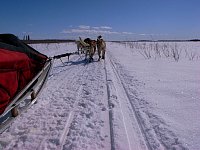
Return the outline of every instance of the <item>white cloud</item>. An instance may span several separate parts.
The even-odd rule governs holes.
[[[105,26],[101,26],[100,28],[102,29],[111,30],[112,28],[113,27]]]
[[[81,33],[96,34],[119,34],[119,32],[112,31],[102,30],[88,29],[73,29],[69,30],[64,30],[60,33]]]
[[[99,27],[91,27],[94,29],[99,30],[101,28]]]
[[[144,36],[168,36],[168,34],[159,34],[149,33],[151,34],[147,33],[142,33],[137,35]]]
[[[24,31],[21,33],[25,35],[26,34],[33,34],[33,32],[28,32]]]
[[[79,25],[79,28],[82,29],[90,29],[90,26],[83,25]]]
[[[112,30],[112,27],[106,26],[100,26],[98,27],[90,27],[97,30]]]
[[[135,34],[131,32],[122,32],[122,34],[129,35]]]
[[[83,25],[81,25],[77,28],[70,29],[66,30],[64,30],[60,33],[70,34],[74,34],[72,33],[78,34],[82,34],[80,33],[87,34],[109,34],[107,35],[114,34],[128,35],[132,35],[136,33],[128,32],[123,32],[111,31],[112,28],[107,26],[96,27],[92,27]],[[139,34],[142,35],[146,35],[144,34]]]
[[[138,35],[145,36],[149,34],[141,33],[143,34],[140,34]]]

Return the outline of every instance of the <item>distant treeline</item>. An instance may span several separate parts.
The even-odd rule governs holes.
[[[112,42],[199,42],[200,40],[200,39],[193,39],[189,40],[143,40],[129,41],[109,41]]]
[[[60,39],[46,39],[42,40],[22,40],[24,43],[29,44],[33,44],[48,43],[64,43],[71,42],[75,42],[75,40],[66,39],[68,40]],[[107,41],[110,42],[199,42],[200,40],[200,39],[193,39],[189,40],[155,40],[157,41],[149,40],[144,40],[128,41],[122,41],[124,40],[120,41]]]
[[[46,39],[42,40],[22,40],[24,43],[29,44],[34,44],[47,43],[62,43],[71,42],[75,42],[75,40],[68,40],[54,39]]]
[[[189,40],[192,41],[200,41],[200,39],[191,39],[193,40]]]

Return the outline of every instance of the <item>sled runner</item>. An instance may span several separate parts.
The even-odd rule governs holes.
[[[31,47],[21,41],[15,36],[11,34],[0,34],[0,133],[2,133],[14,120],[18,115],[29,108],[32,104],[36,103],[36,98],[39,94],[44,86],[46,82],[52,66],[54,59],[60,59],[61,57],[65,57],[70,55],[73,53],[68,53],[56,56],[49,58],[45,55],[40,53]]]

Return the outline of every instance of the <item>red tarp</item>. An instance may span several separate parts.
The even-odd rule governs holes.
[[[8,105],[19,92],[30,82],[33,78],[43,67],[48,57],[47,56],[40,53],[34,49],[17,38],[15,35],[11,34],[0,34],[0,114],[2,114]]]
[[[2,114],[6,107],[17,93],[25,87],[31,80],[41,68],[41,64],[39,64],[34,60],[30,58],[24,53],[13,51],[8,50],[1,48],[0,49],[0,114]]]

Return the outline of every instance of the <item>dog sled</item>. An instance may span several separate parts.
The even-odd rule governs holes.
[[[40,53],[31,47],[21,41],[15,36],[11,34],[0,34],[0,133],[1,133],[8,128],[10,124],[14,121],[16,117],[24,111],[28,109],[31,105],[36,103],[36,98],[42,90],[46,82],[52,67],[54,59],[59,59],[71,55],[71,53],[62,54],[49,58],[45,55]]]

